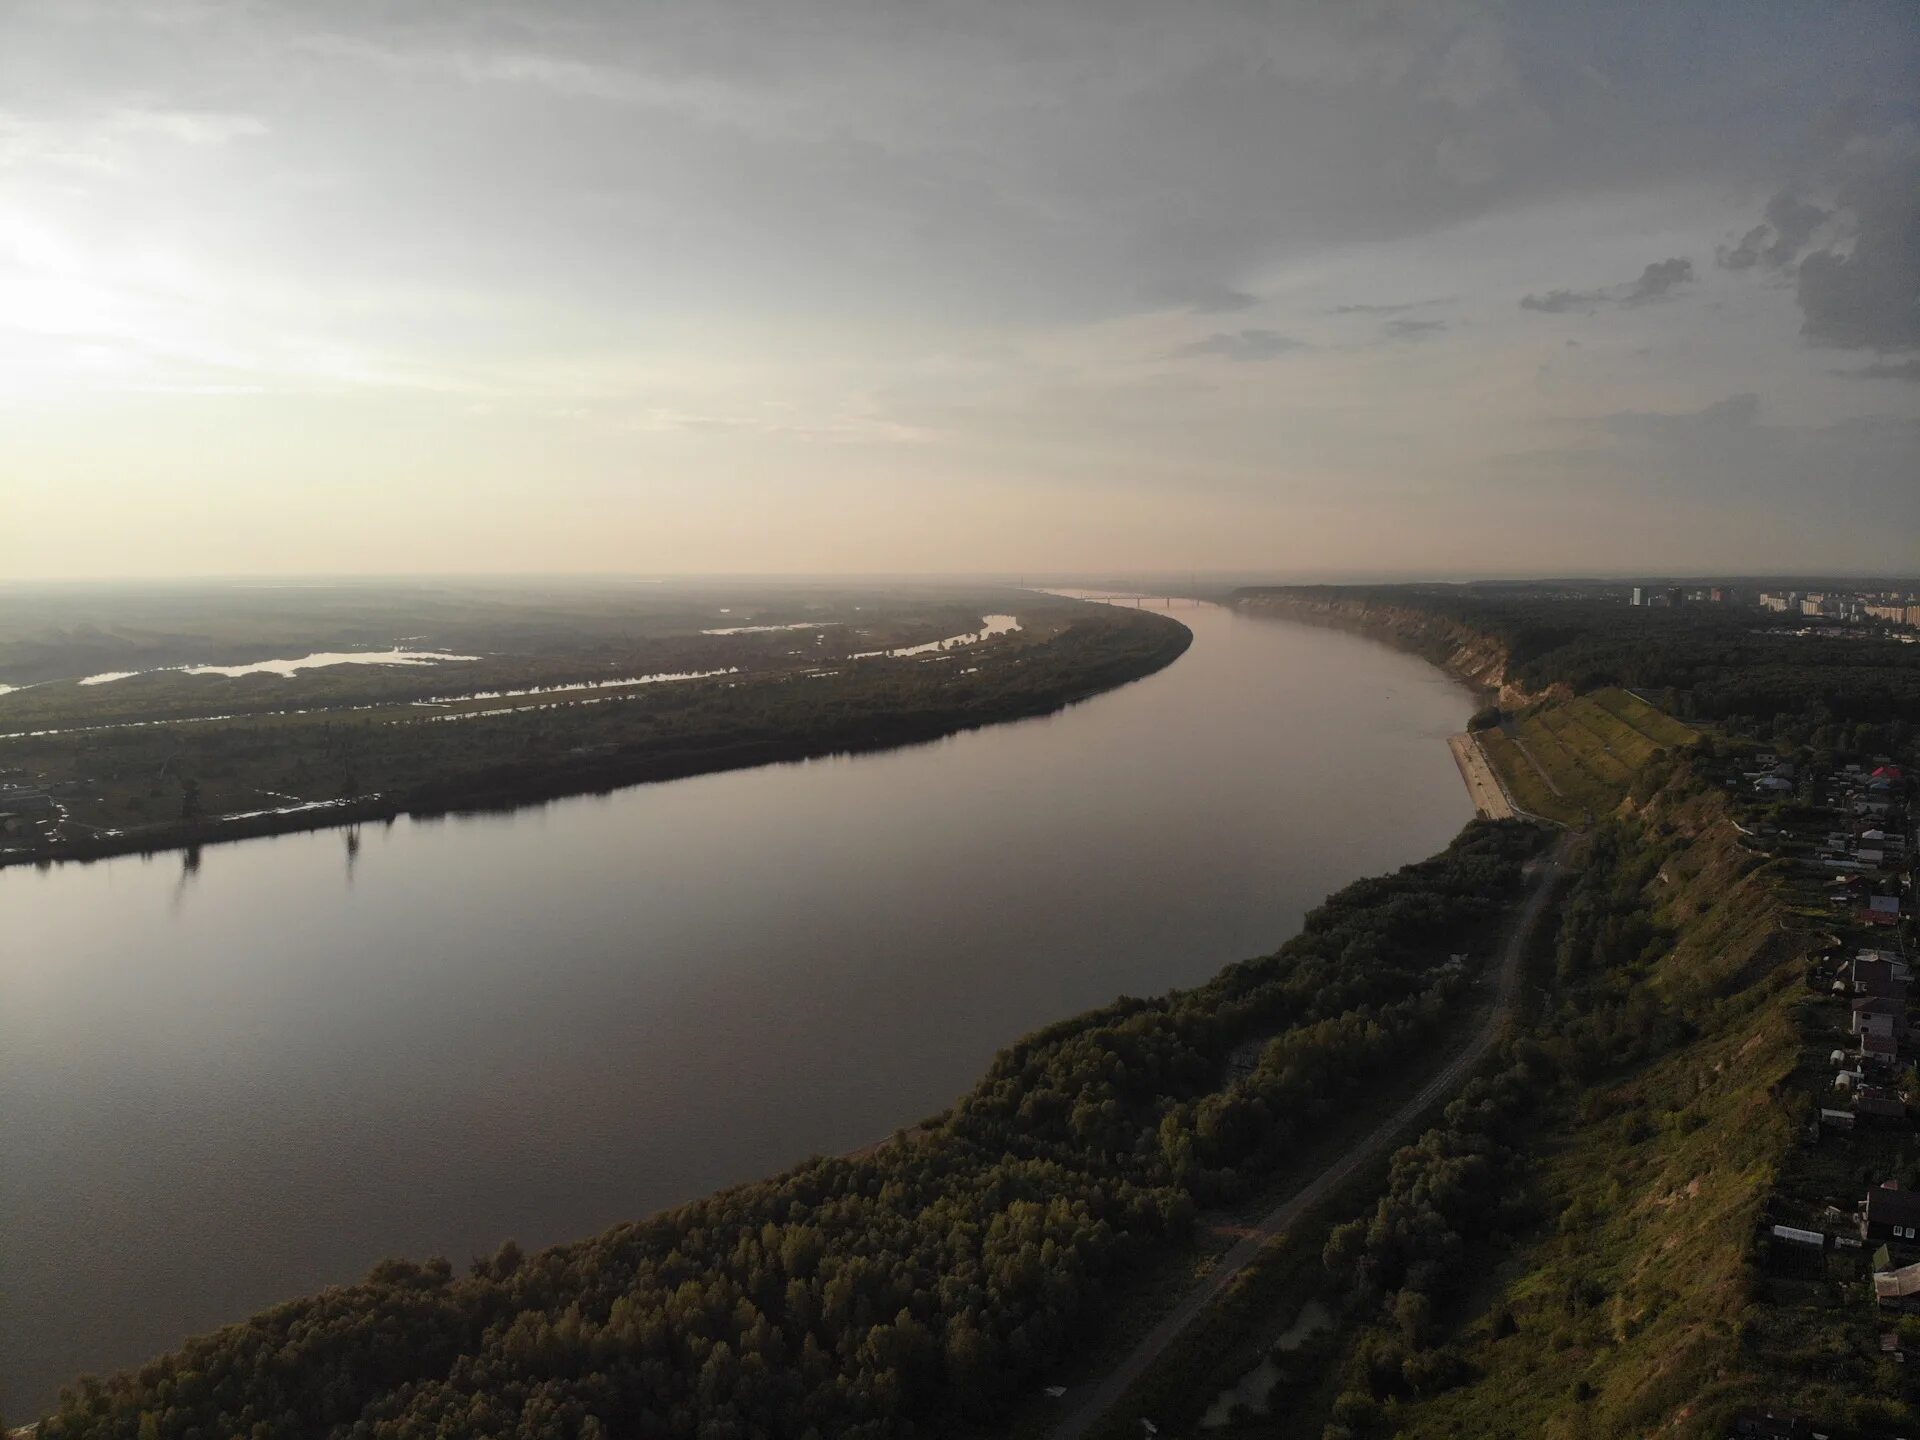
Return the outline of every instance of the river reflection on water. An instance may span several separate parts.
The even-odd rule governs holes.
[[[0,873],[0,1406],[9,1417],[31,1417],[76,1373],[122,1367],[272,1302],[361,1275],[382,1256],[445,1254],[459,1263],[512,1235],[530,1247],[576,1237],[821,1152],[845,1151],[941,1108],[976,1078],[997,1049],[1031,1028],[1115,996],[1196,983],[1227,961],[1272,949],[1329,890],[1438,850],[1472,813],[1443,740],[1472,708],[1468,693],[1421,662],[1346,634],[1201,607],[1175,607],[1196,644],[1168,670],[1060,713],[906,749],[707,776],[498,814],[285,836],[206,848],[189,869],[178,854]]]

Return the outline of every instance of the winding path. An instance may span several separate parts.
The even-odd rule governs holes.
[[[1179,1303],[1139,1343],[1123,1362],[1100,1383],[1066,1397],[1066,1409],[1053,1432],[1054,1440],[1080,1440],[1114,1406],[1194,1320],[1222,1294],[1259,1251],[1363,1167],[1378,1158],[1408,1126],[1466,1078],[1506,1026],[1518,992],[1525,950],[1571,842],[1571,835],[1562,835],[1546,860],[1535,864],[1529,897],[1509,933],[1502,958],[1494,1007],[1466,1046],[1393,1115],[1351,1146],[1339,1160],[1261,1219]]]

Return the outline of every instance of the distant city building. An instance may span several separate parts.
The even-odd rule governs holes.
[[[1636,586],[1632,588],[1631,604],[1636,607],[1640,607],[1646,605],[1646,594],[1643,587]]]

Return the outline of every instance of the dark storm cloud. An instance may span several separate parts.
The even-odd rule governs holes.
[[[1815,343],[1840,348],[1900,351],[1920,348],[1920,134],[1909,119],[1891,119],[1886,111],[1861,102],[1831,110],[1814,124],[1802,181],[1770,198],[1761,221],[1718,255],[1718,263],[1730,270],[1770,270],[1793,275],[1804,335]],[[1873,366],[1844,373],[1874,378],[1896,378],[1899,367]],[[1830,203],[1817,203],[1807,191],[1829,197]]]
[[[1695,277],[1691,259],[1676,257],[1648,264],[1634,281],[1587,291],[1556,289],[1543,295],[1527,294],[1519,302],[1520,308],[1548,314],[1589,313],[1608,305],[1631,307],[1669,298],[1675,288],[1692,281]]]
[[[1842,186],[1836,204],[1853,229],[1850,248],[1829,247],[1809,253],[1799,263],[1797,298],[1804,316],[1803,333],[1815,341],[1840,347],[1900,350],[1920,347],[1920,145],[1909,154],[1893,156]]]
[[[1245,329],[1240,331],[1218,333],[1179,348],[1174,354],[1184,357],[1216,357],[1241,362],[1258,362],[1309,349],[1306,342],[1271,330],[1259,329]]]

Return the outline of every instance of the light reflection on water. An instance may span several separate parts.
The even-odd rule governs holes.
[[[1420,662],[1334,631],[1182,608],[1197,643],[1169,670],[1046,719],[999,726],[908,749],[713,775],[494,815],[364,826],[343,857],[339,830],[208,847],[188,878],[178,854],[0,873],[0,1383],[9,1416],[31,1416],[78,1371],[117,1368],[279,1299],[358,1276],[387,1254],[472,1256],[513,1235],[532,1247],[578,1236],[820,1152],[846,1151],[939,1109],[976,1078],[997,1048],[1038,1025],[1110,998],[1198,982],[1226,961],[1272,948],[1332,888],[1437,850],[1471,814],[1444,739],[1472,708],[1468,694]]]

